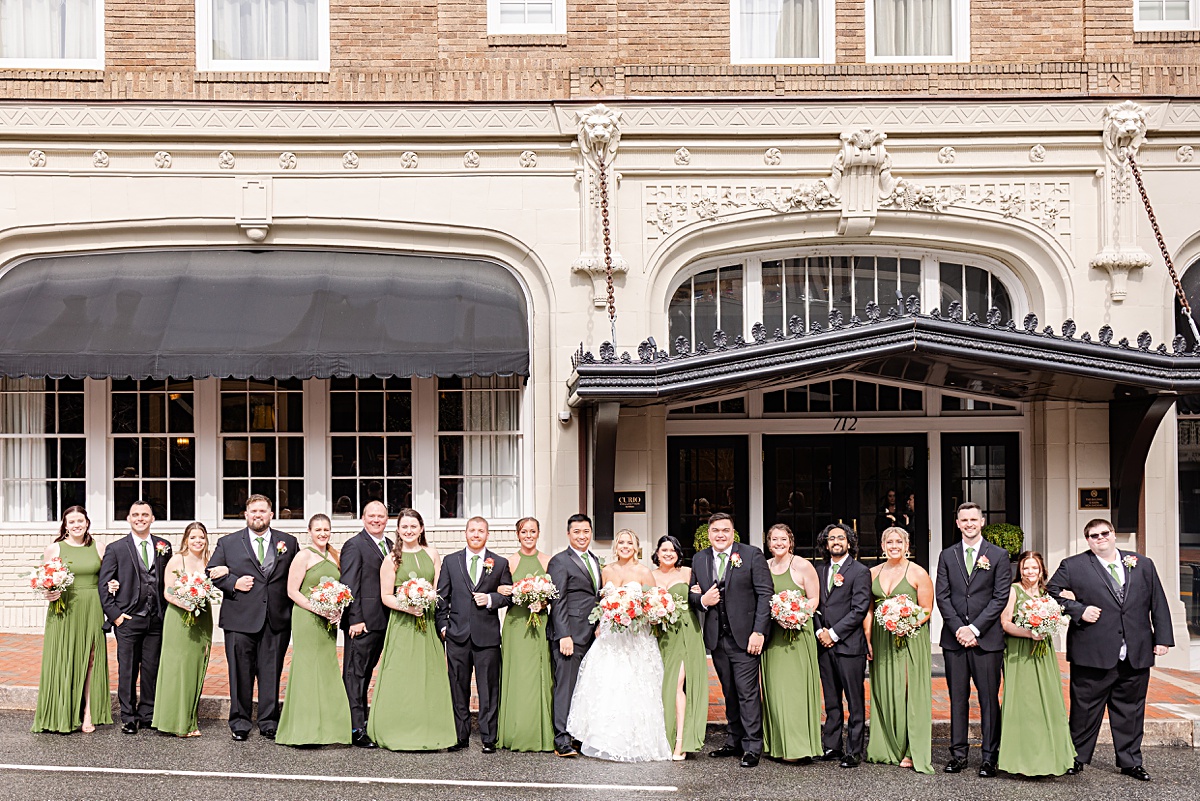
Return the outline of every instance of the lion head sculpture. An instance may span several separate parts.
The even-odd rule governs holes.
[[[1130,155],[1136,156],[1138,149],[1145,140],[1146,124],[1146,114],[1144,109],[1132,100],[1106,107],[1103,116],[1103,141],[1108,156],[1115,164],[1124,165]]]
[[[578,141],[584,157],[606,165],[611,163],[619,143],[620,137],[619,123],[622,112],[606,107],[601,103],[576,113],[579,127]]]

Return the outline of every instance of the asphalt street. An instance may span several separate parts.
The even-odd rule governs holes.
[[[421,754],[366,751],[345,747],[295,750],[254,735],[246,743],[232,742],[222,722],[204,721],[202,737],[185,740],[145,731],[131,737],[107,726],[90,735],[30,734],[31,713],[0,713],[0,801],[220,801],[236,799],[259,801],[364,801],[417,798],[430,801],[590,799],[768,799],[845,801],[963,799],[974,801],[1038,799],[1093,801],[1100,798],[1194,800],[1200,768],[1200,752],[1186,748],[1148,748],[1145,763],[1156,780],[1144,784],[1119,775],[1111,765],[1111,752],[1101,745],[1095,763],[1080,776],[1032,780],[1002,776],[988,781],[973,775],[921,775],[894,767],[870,765],[847,771],[830,762],[801,767],[765,761],[756,769],[740,769],[734,761],[695,756],[685,762],[623,765],[582,758],[567,760],[544,754],[481,754],[477,738],[468,752]],[[944,745],[934,744],[935,768],[945,760]],[[710,729],[710,745],[722,739],[717,729]]]

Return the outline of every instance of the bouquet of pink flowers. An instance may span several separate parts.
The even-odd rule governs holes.
[[[895,648],[906,648],[907,638],[915,634],[927,617],[924,609],[905,593],[883,599],[875,606],[875,622],[893,635]]]
[[[772,619],[788,632],[789,639],[795,640],[797,630],[802,630],[812,616],[812,612],[806,604],[807,599],[803,590],[786,590],[773,595],[770,602],[770,607]]]
[[[416,623],[419,631],[424,632],[428,629],[426,619],[437,604],[438,598],[435,587],[427,580],[417,577],[415,573],[410,573],[410,578],[398,587],[396,593],[397,599],[401,605],[417,611]]]
[[[666,589],[656,586],[650,588],[643,593],[643,605],[646,618],[650,625],[664,628],[675,625],[679,621],[680,613],[675,597]]]
[[[559,597],[559,591],[548,576],[540,575],[532,575],[514,582],[511,599],[513,604],[527,608],[529,612],[527,623],[527,628],[536,628],[540,623],[539,613],[547,607],[549,601]]]
[[[210,577],[203,571],[188,573],[176,570],[177,579],[166,590],[183,607],[189,612],[184,618],[185,625],[192,626],[205,608],[210,604],[218,604],[223,598],[221,591],[214,586]]]
[[[1034,645],[1032,655],[1037,657],[1049,652],[1049,639],[1061,629],[1068,625],[1070,619],[1055,600],[1048,595],[1043,595],[1029,598],[1016,606],[1013,616],[1014,623],[1041,637]]]
[[[336,625],[336,621],[344,610],[353,600],[352,592],[348,586],[330,577],[325,576],[310,590],[308,598],[314,612],[326,618],[326,629],[332,631]]]
[[[619,587],[608,585],[602,590],[599,604],[595,607],[589,616],[589,622],[598,622],[614,631],[628,631],[641,626],[646,619],[646,611],[643,602],[643,593],[640,586],[632,583]]]
[[[66,566],[61,557],[54,557],[38,566],[25,577],[30,582],[30,589],[40,595],[57,591],[61,593],[74,583],[74,575]],[[66,608],[66,598],[61,595],[51,603],[53,612],[57,615],[62,615]]]

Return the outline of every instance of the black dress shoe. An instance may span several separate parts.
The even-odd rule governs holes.
[[[716,758],[739,757],[743,755],[743,750],[739,747],[732,745],[724,745],[710,752],[708,756]]]
[[[760,758],[757,754],[747,752],[742,755],[740,762],[740,766],[744,768],[754,768],[759,764]]]
[[[231,739],[240,742],[244,742],[248,740],[248,733],[246,732],[236,731],[231,733]]]
[[[445,749],[450,752],[455,752],[463,750],[467,748],[469,744],[469,740],[464,739],[458,741],[453,745]]]
[[[1084,764],[1077,760],[1073,762],[1072,767],[1067,769],[1066,774],[1069,775],[1077,775],[1084,770]]]
[[[821,757],[821,761],[838,761],[842,759],[845,753],[840,749],[830,749],[825,751]]]
[[[493,754],[497,752],[497,747],[495,743],[484,743],[482,746],[482,753],[487,754]]]
[[[984,761],[981,765],[977,775],[982,778],[994,778],[997,774],[997,769],[995,764],[990,761]]]
[[[845,754],[838,764],[842,768],[856,768],[860,764],[860,760],[858,756],[851,754]]]
[[[261,731],[261,735],[269,739],[274,740],[276,736],[276,730],[272,729],[270,730]]]
[[[378,747],[369,737],[364,730],[357,730],[352,733],[352,744],[357,747],[367,749],[373,749]]]
[[[579,755],[578,751],[573,748],[562,749],[556,748],[554,752],[557,757],[570,758],[576,757]]]
[[[135,722],[122,723],[121,732],[128,735],[132,735],[138,733],[138,724]]]
[[[955,774],[960,773],[967,768],[967,759],[951,759],[944,768],[944,773]]]
[[[796,764],[800,766],[807,766],[812,765],[814,760],[813,757],[802,757],[796,761]]]
[[[1121,774],[1142,781],[1151,781],[1152,776],[1140,765],[1131,767],[1121,768]]]

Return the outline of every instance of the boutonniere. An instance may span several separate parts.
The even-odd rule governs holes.
[[[983,570],[991,570],[991,565],[990,560],[985,556],[981,555],[976,562],[976,568]]]
[[[168,557],[171,553],[171,548],[169,544],[165,542],[156,542],[155,549],[158,556],[163,557]]]
[[[730,557],[730,563],[731,567],[736,568],[740,567],[742,564],[742,560],[741,555],[735,552]]]
[[[839,572],[834,574],[833,581],[834,586],[839,587],[843,586],[844,580],[844,576]]]
[[[1123,564],[1126,568],[1131,570],[1136,567],[1138,561],[1136,556],[1130,555],[1125,555],[1122,561]]]
[[[494,566],[494,561],[491,557],[484,559],[483,565],[485,574],[490,574]]]
[[[287,545],[282,540],[276,544],[276,550],[279,555],[283,555],[287,553]]]

